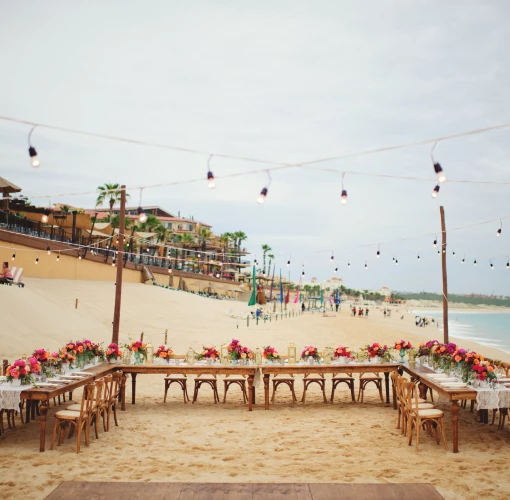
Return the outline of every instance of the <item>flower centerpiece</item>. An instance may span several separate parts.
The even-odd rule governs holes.
[[[163,345],[159,346],[157,350],[155,351],[154,356],[155,357],[168,363],[170,362],[171,357],[173,354],[173,350],[170,348]]]
[[[450,371],[453,366],[454,362],[453,356],[457,349],[456,343],[451,343],[443,344],[439,343],[432,346],[431,351],[433,361],[433,365],[435,368],[439,368],[446,372]]]
[[[75,343],[70,342],[60,350],[59,356],[61,360],[61,366],[64,371],[69,367],[69,369],[76,360],[76,354]]]
[[[405,356],[408,350],[410,350],[412,347],[411,343],[404,340],[400,340],[400,341],[395,342],[394,349],[399,353],[400,357],[400,360],[403,364]]]
[[[206,360],[208,364],[212,364],[214,362],[218,359],[219,359],[220,355],[219,351],[214,347],[212,346],[203,346],[203,348],[202,352],[197,354],[196,357],[197,360],[201,360],[205,359]]]
[[[110,362],[115,362],[120,358],[122,357],[122,351],[120,351],[118,344],[114,343],[110,343],[107,348],[105,355],[107,361]]]
[[[306,346],[302,352],[301,357],[304,360],[308,360],[309,363],[312,364],[316,361],[318,362],[320,359],[320,355],[318,349],[314,346]]]
[[[263,354],[263,358],[270,362],[275,363],[273,362],[279,363],[281,362],[281,358],[279,354],[275,348],[271,346],[268,346],[264,348]]]
[[[253,359],[254,355],[253,351],[249,348],[244,346],[241,348],[240,359],[241,364],[248,364],[249,360]]]
[[[89,340],[83,340],[84,354],[86,363],[93,363],[97,360],[104,358],[104,352],[100,345],[96,343]]]
[[[474,368],[480,364],[484,361],[484,357],[480,354],[473,351],[465,353],[464,359],[464,363],[462,369],[462,377],[463,381],[467,383],[470,379],[474,378],[475,373]]]
[[[239,340],[235,339],[234,338],[228,346],[228,353],[231,360],[235,362],[239,360],[241,357],[241,352],[243,348]]]
[[[35,357],[31,357],[26,361],[22,359],[16,360],[12,365],[7,368],[6,373],[6,380],[12,383],[19,380],[20,385],[24,385],[29,384],[33,382],[32,374],[40,374],[42,369],[40,364]]]
[[[147,357],[147,348],[146,344],[142,342],[144,341],[139,340],[137,341],[132,341],[129,347],[129,350],[134,353],[135,359],[135,364],[140,364],[143,362],[142,357],[145,361]]]
[[[371,361],[372,359],[375,363],[379,363],[381,359],[386,360],[389,355],[387,346],[379,343],[374,343],[371,345],[367,345],[366,350]]]
[[[348,361],[352,358],[352,354],[348,347],[340,346],[334,350],[334,358],[340,362],[342,364],[347,364]]]
[[[471,369],[474,375],[474,378],[483,383],[488,382],[494,381],[497,377],[496,378],[495,368],[492,364],[487,361],[482,361],[475,364],[471,365]]]

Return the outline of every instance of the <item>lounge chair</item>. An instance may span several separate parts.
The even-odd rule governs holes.
[[[19,268],[13,267],[11,272],[14,279],[0,278],[0,284],[11,285],[16,285],[19,287],[25,287],[24,283],[22,283],[23,269],[24,268]]]

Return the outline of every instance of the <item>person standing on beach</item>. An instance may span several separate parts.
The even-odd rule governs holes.
[[[301,308],[303,313],[305,312],[305,304],[303,301]]]
[[[368,317],[369,311],[369,310],[368,306],[365,310],[365,317]]]
[[[386,319],[387,313],[387,311],[385,307],[384,309],[384,319]]]
[[[352,309],[353,314],[354,318],[356,315],[356,308],[354,305]]]

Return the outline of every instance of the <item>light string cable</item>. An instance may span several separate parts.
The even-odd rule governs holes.
[[[315,170],[320,170],[313,165],[325,162],[362,156],[406,148],[460,138],[510,127],[510,123],[506,123],[449,135],[431,139],[427,139],[379,148],[375,148],[303,162],[290,164],[270,161],[262,159],[208,152],[189,148],[178,147],[103,134],[87,132],[74,129],[0,116],[0,120],[4,120],[17,123],[42,127],[54,130],[94,137],[159,148],[185,152],[192,154],[212,156],[229,159],[273,165],[272,167],[264,169],[266,172],[282,170],[290,168],[309,168]],[[199,182],[203,181],[203,177],[189,180],[167,182],[142,186],[136,186],[132,189],[164,187]],[[45,198],[88,195],[97,193],[94,191],[85,191],[83,192],[74,192],[49,195],[32,195],[31,198]],[[426,181],[430,179],[378,174],[362,174],[355,172],[347,172],[357,175]],[[449,182],[462,182],[478,184],[510,184],[510,181],[488,181],[453,180]],[[260,169],[228,174],[216,177],[228,178],[261,173]],[[339,171],[332,168],[333,173]]]

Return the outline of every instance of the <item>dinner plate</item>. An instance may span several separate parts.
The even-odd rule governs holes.
[[[51,388],[57,388],[58,386],[57,384],[47,383],[40,382],[36,382],[35,385],[36,387],[40,387],[42,388],[46,387]]]
[[[466,388],[469,387],[465,384],[461,383],[456,384],[452,383],[448,384],[445,384],[444,387],[447,388]]]
[[[47,379],[48,382],[58,384],[66,384],[67,382],[61,379],[60,379],[50,378],[52,379]]]
[[[75,375],[90,376],[94,374],[90,372],[85,372],[75,371],[77,372],[73,372],[69,375]]]

